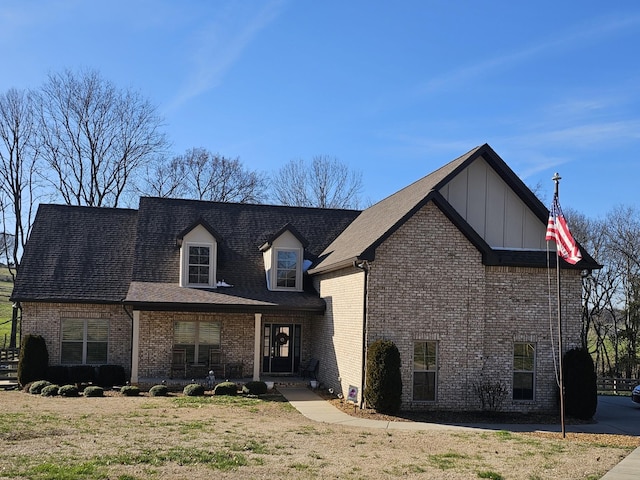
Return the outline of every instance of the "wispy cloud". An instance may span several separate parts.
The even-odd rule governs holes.
[[[598,19],[591,24],[583,25],[578,25],[568,32],[523,48],[519,50],[510,52],[472,64],[463,66],[457,69],[432,78],[418,88],[418,92],[423,95],[440,91],[444,89],[449,89],[490,74],[517,65],[530,58],[550,51],[569,50],[583,47],[589,43],[603,37],[637,27],[640,23],[640,14],[635,16],[613,17],[606,19]]]
[[[170,103],[167,110],[173,110],[178,108],[186,102],[219,85],[230,68],[240,59],[243,52],[250,43],[255,39],[264,28],[277,18],[283,7],[283,0],[274,0],[268,2],[264,7],[258,10],[235,3],[227,9],[216,12],[216,18],[202,26],[200,30],[196,32],[191,40],[193,44],[193,52],[188,60],[191,66],[191,70],[187,74],[184,85]]]

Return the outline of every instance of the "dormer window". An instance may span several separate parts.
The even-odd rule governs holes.
[[[303,291],[303,256],[306,243],[299,233],[290,225],[286,225],[261,246],[264,261],[267,287],[270,290]]]
[[[180,285],[184,287],[209,288],[216,288],[216,265],[218,236],[206,223],[201,220],[186,230],[178,236],[177,241],[180,248]]]
[[[297,282],[298,282],[300,266],[299,255],[299,251],[287,249],[276,249],[275,253],[276,257],[276,288],[293,289],[297,289]]]
[[[212,249],[212,245],[194,245],[188,244],[188,264],[187,268],[188,272],[188,284],[193,285],[212,285],[212,275],[213,271],[212,264],[212,257],[211,253]]]

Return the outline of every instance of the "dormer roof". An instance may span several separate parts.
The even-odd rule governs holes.
[[[264,243],[260,246],[259,250],[263,252],[271,248],[272,244],[276,240],[286,232],[291,233],[300,243],[303,248],[307,247],[309,243],[295,227],[290,223],[288,223],[285,225],[276,232],[268,237]]]
[[[181,245],[184,238],[186,236],[192,231],[199,226],[201,226],[218,242],[220,242],[222,238],[220,234],[205,220],[201,217],[178,234],[176,238],[177,245]]]

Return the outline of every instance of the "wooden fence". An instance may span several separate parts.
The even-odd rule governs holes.
[[[0,388],[13,388],[17,386],[17,377],[19,354],[19,349],[15,348],[0,349]]]
[[[601,391],[617,393],[624,393],[631,392],[635,386],[640,385],[640,380],[636,379],[620,378],[602,377],[597,378],[597,387],[598,391]]]

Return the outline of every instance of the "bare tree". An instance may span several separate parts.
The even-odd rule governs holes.
[[[143,194],[163,197],[184,198],[223,202],[252,203],[261,203],[266,197],[266,180],[265,176],[257,172],[245,169],[239,159],[230,159],[211,152],[204,148],[191,148],[184,153],[169,160],[159,160],[149,171],[145,182],[147,187],[142,190]]]
[[[617,366],[624,369],[625,376],[629,378],[634,377],[640,362],[638,355],[638,337],[640,333],[640,212],[632,207],[619,206],[607,215],[607,236],[611,259],[610,268],[614,269],[620,282],[620,287],[617,302],[619,316],[613,318],[620,321],[615,324],[616,355]],[[621,350],[619,357],[617,348]]]
[[[12,88],[0,97],[0,207],[2,219],[2,255],[6,260],[13,280],[20,265],[21,255],[28,238],[32,225],[36,200],[36,189],[38,149],[35,142],[36,134],[32,99],[29,94]],[[11,326],[10,346],[15,348],[17,335],[17,311],[14,307]]]
[[[51,170],[50,183],[65,203],[73,205],[104,206],[116,207],[127,192],[133,190],[132,177],[153,158],[164,150],[167,144],[165,135],[159,131],[162,123],[154,107],[137,93],[129,90],[120,90],[91,69],[77,74],[67,70],[60,74],[50,74],[48,80],[37,94],[40,124],[39,129],[43,146],[42,155]]]
[[[170,159],[159,158],[145,167],[145,173],[141,185],[138,186],[138,193],[143,196],[149,196],[165,198],[183,198],[187,193],[187,188],[185,180],[185,166],[178,157]]]
[[[592,220],[570,209],[565,211],[575,237],[604,268],[583,276],[582,343],[592,353],[597,367],[602,374],[607,375],[633,377],[637,375],[640,363],[638,337],[640,333],[640,213],[635,208],[620,206],[607,213],[606,220]]]
[[[276,202],[284,205],[329,208],[359,208],[361,201],[360,195],[362,190],[362,172],[353,171],[345,164],[335,158],[327,156],[315,156],[309,164],[302,160],[292,160],[281,168],[274,176],[272,180],[274,191],[273,195]]]

